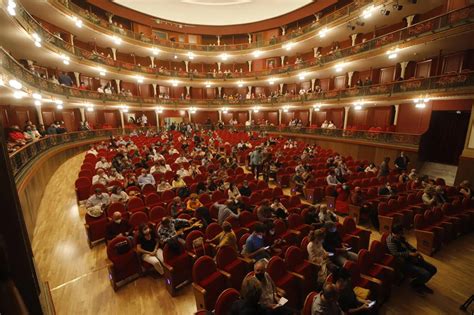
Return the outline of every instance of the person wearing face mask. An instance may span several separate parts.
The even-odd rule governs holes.
[[[112,203],[116,202],[125,203],[128,201],[129,197],[127,193],[119,186],[115,186],[112,188],[112,192],[110,198],[110,202]]]
[[[350,246],[349,248],[348,244],[342,242],[342,240],[337,230],[336,224],[333,222],[328,222],[325,224],[326,232],[325,237],[323,243],[323,247],[327,252],[335,254],[330,258],[335,264],[342,267],[348,259],[357,263],[358,257],[356,253],[349,251]]]
[[[408,167],[409,162],[410,162],[409,158],[405,155],[403,151],[402,151],[399,156],[395,159],[394,164],[395,167],[399,172],[406,171]]]
[[[323,247],[323,241],[325,237],[324,231],[321,229],[316,230],[309,231],[308,238],[309,242],[307,246],[308,260],[315,265],[319,266],[318,278],[317,279],[318,284],[318,288],[321,288],[325,281],[330,271],[336,270],[337,268],[331,261],[328,253]]]
[[[92,180],[92,184],[101,184],[105,186],[107,185],[110,180],[108,176],[105,174],[104,169],[100,168],[98,169],[97,170],[97,174],[93,176]]]
[[[155,232],[150,227],[148,224],[141,224],[139,227],[139,233],[137,241],[137,252],[141,255],[141,259],[146,262],[152,265],[157,272],[161,275],[165,273],[162,265],[163,259],[163,252],[159,247],[159,243]]]
[[[106,193],[102,193],[101,189],[100,188],[96,188],[94,194],[87,199],[85,207],[86,207],[86,211],[89,216],[96,217],[100,217],[103,213],[105,207],[109,205],[110,201],[109,195]]]
[[[383,186],[379,189],[378,194],[381,196],[391,197],[396,195],[396,193],[394,189],[392,187],[388,181],[385,186]]]
[[[101,157],[101,159],[96,163],[95,168],[95,169],[99,169],[99,168],[103,169],[107,169],[111,167],[110,163],[109,163],[105,157]]]
[[[250,196],[252,192],[251,188],[249,187],[248,182],[247,180],[244,180],[242,184],[242,186],[239,190],[241,195],[243,196],[250,197]]]
[[[332,222],[337,222],[337,215],[332,211],[328,209],[326,205],[321,205],[320,207],[319,216],[319,220],[321,223]]]
[[[121,213],[117,211],[113,213],[112,220],[107,224],[106,229],[106,240],[109,241],[113,239],[118,236],[122,236],[129,237],[133,240],[132,232],[133,228],[126,219],[123,218]]]
[[[257,223],[254,227],[254,231],[247,239],[243,250],[243,254],[248,257],[253,259],[258,260],[266,258],[270,258],[269,248],[265,247],[264,237],[265,231],[265,226],[261,223]]]
[[[297,313],[286,306],[278,304],[280,297],[277,292],[277,288],[274,282],[266,271],[268,261],[265,259],[260,259],[255,263],[254,268],[254,278],[261,284],[262,292],[258,303],[266,309],[265,314],[275,314],[286,315],[295,314]]]
[[[228,246],[235,250],[235,252],[238,252],[237,242],[237,238],[234,232],[233,232],[231,223],[230,223],[226,221],[222,224],[222,229],[224,230],[217,235],[217,236],[212,239],[205,241],[211,243],[215,242],[219,242],[217,246],[216,245],[216,249],[218,249],[224,246]]]

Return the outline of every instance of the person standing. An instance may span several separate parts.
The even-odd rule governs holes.
[[[379,168],[378,178],[379,177],[383,177],[388,176],[390,172],[390,168],[389,165],[390,159],[389,157],[385,157]]]
[[[261,171],[263,160],[262,148],[258,147],[250,154],[250,164],[252,172],[257,180],[258,180]]]

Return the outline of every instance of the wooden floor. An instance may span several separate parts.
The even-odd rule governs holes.
[[[108,275],[105,262],[106,256],[104,243],[91,249],[87,245],[83,222],[84,211],[75,204],[74,182],[77,177],[84,155],[79,155],[64,163],[51,178],[40,206],[40,210],[32,244],[37,268],[41,279],[49,282],[54,303],[57,314],[150,314],[189,315],[196,311],[195,301],[190,284],[181,290],[177,297],[171,298],[165,288],[162,278],[142,277],[114,292],[108,280]],[[474,234],[472,233],[453,242],[436,254],[434,258],[426,258],[438,267],[438,273],[429,284],[435,290],[435,294],[421,297],[413,293],[405,282],[401,287],[393,287],[391,299],[381,310],[381,314],[465,314],[457,308],[474,292]],[[372,233],[373,238],[379,238],[378,233]],[[409,239],[414,243],[413,237],[409,234]]]

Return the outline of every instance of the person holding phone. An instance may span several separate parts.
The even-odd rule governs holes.
[[[334,253],[334,256],[331,257],[331,260],[337,265],[342,267],[348,259],[357,263],[358,258],[358,254],[350,251],[351,247],[347,244],[342,242],[342,240],[337,230],[337,225],[333,222],[327,222],[325,225],[326,232],[323,244],[324,249],[328,252]]]
[[[375,313],[375,301],[372,301],[358,297],[355,293],[351,280],[351,276],[349,272],[345,269],[341,268],[341,269],[333,273],[333,281],[335,285],[338,292],[338,302],[340,307],[344,312],[346,314],[371,314]]]
[[[256,260],[260,260],[266,258],[270,258],[270,254],[269,251],[270,247],[265,244],[264,238],[265,230],[265,226],[261,223],[257,223],[254,227],[254,231],[247,239],[243,250],[243,254],[248,257]]]
[[[322,287],[329,273],[337,268],[331,261],[330,259],[333,255],[333,253],[328,253],[323,247],[323,241],[325,237],[324,231],[321,229],[309,232],[308,237],[309,242],[307,246],[308,260],[319,267],[318,275],[317,279],[318,285],[318,289]]]

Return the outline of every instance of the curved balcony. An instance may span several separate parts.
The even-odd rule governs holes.
[[[406,97],[412,94],[429,93],[434,96],[437,92],[443,95],[457,93],[471,93],[474,86],[474,71],[467,71],[426,78],[419,78],[361,87],[355,87],[338,90],[332,90],[300,96],[283,96],[275,98],[234,100],[224,99],[192,99],[186,100],[178,99],[147,98],[136,96],[123,96],[116,94],[107,94],[63,86],[41,78],[27,70],[3,49],[0,49],[1,67],[7,74],[28,86],[36,92],[45,92],[60,98],[64,97],[72,100],[107,103],[112,104],[148,105],[152,107],[158,105],[173,107],[182,106],[200,106],[206,108],[216,108],[224,106],[241,107],[249,108],[253,106],[270,106],[276,104],[290,104],[303,106],[321,102],[329,103],[344,102],[349,102],[353,99],[384,97],[384,99],[391,97]]]
[[[156,78],[186,78],[190,80],[217,80],[230,81],[244,78],[258,80],[268,76],[291,75],[295,72],[303,70],[308,71],[321,69],[341,60],[346,60],[350,58],[362,58],[367,56],[371,53],[389,47],[397,45],[401,46],[412,45],[423,42],[422,37],[427,37],[437,33],[447,32],[456,27],[468,25],[474,23],[474,5],[473,5],[432,18],[384,35],[374,38],[353,46],[338,50],[331,54],[310,59],[296,65],[289,65],[257,72],[239,73],[200,73],[180,71],[172,71],[155,68],[114,60],[93,52],[74,46],[49,32],[22,7],[19,7],[19,13],[16,19],[31,33],[35,32],[45,41],[58,48],[59,52],[77,58],[79,62],[87,61],[101,67],[105,66],[109,72],[121,72],[128,71],[132,74],[138,73]]]
[[[101,31],[106,34],[116,35],[139,43],[156,47],[161,47],[170,49],[179,50],[206,52],[232,52],[262,48],[273,48],[291,40],[299,41],[308,37],[316,35],[318,31],[324,27],[330,27],[337,23],[344,23],[346,18],[352,17],[358,13],[362,12],[364,6],[375,2],[368,0],[362,0],[356,1],[342,8],[323,16],[316,22],[302,27],[295,32],[280,36],[269,40],[265,40],[249,43],[216,46],[214,45],[202,45],[185,43],[181,43],[149,36],[116,26],[90,12],[67,0],[47,0],[53,5],[61,9],[71,16],[76,15],[82,18]]]
[[[111,136],[124,134],[126,130],[124,129],[104,129],[98,130],[72,132],[54,135],[49,135],[36,141],[30,143],[21,148],[9,156],[13,174],[16,178],[24,168],[35,160],[41,154],[54,147],[64,144],[96,139],[98,141]]]

